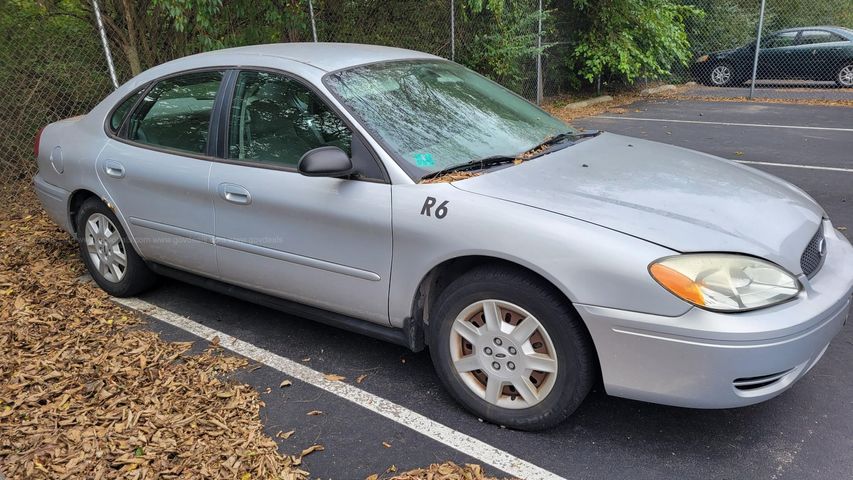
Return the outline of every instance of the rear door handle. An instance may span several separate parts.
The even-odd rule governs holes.
[[[228,183],[221,183],[218,187],[219,196],[225,200],[234,204],[247,205],[251,203],[251,195],[249,191],[243,187],[239,185]]]
[[[108,176],[120,179],[125,177],[125,167],[120,163],[116,161],[112,160],[107,160],[104,164],[104,171]]]

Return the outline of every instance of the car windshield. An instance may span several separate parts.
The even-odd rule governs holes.
[[[457,64],[447,61],[400,61],[371,64],[336,72],[326,77],[325,83],[339,99],[384,145],[409,174],[417,178],[486,157],[518,155],[561,133],[576,133],[571,127],[501,86]]]

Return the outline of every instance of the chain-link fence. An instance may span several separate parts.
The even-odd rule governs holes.
[[[249,43],[313,40],[388,45],[424,51],[455,60],[499,82],[530,100],[581,91],[613,91],[651,81],[681,83],[696,81],[723,96],[796,96],[803,86],[828,98],[840,95],[853,98],[853,83],[853,0],[614,0],[610,2],[562,2],[555,0],[397,0],[292,0],[266,3],[238,2],[239,7],[222,5],[218,15],[234,20],[219,28],[199,12],[181,18],[163,0],[146,8],[142,3],[113,0],[101,0],[106,35],[120,84],[142,69],[167,60],[203,50]],[[86,112],[113,88],[96,24],[92,0],[57,2],[28,2],[24,0],[0,0],[0,95],[5,101],[0,113],[0,185],[32,176],[35,167],[31,154],[34,135],[41,125]],[[753,85],[758,88],[753,94],[746,89]]]
[[[23,8],[10,2],[0,1],[0,97],[2,104],[0,112],[0,184],[10,184],[33,176],[36,167],[33,158],[34,137],[38,129],[51,122],[87,112],[113,89],[105,59],[95,28],[88,19],[52,19],[41,14],[37,8]]]

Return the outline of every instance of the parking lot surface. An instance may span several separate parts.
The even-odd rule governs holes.
[[[161,287],[143,296],[140,300],[315,370],[346,377],[346,383],[438,422],[466,437],[473,438],[560,477],[630,479],[687,478],[734,478],[806,479],[850,478],[853,466],[853,324],[848,323],[810,374],[776,399],[751,407],[727,410],[696,410],[667,407],[610,397],[597,387],[572,418],[555,429],[537,433],[512,431],[481,422],[461,408],[442,390],[426,352],[415,354],[399,347],[167,280]],[[641,102],[612,113],[575,121],[577,125],[683,146],[743,162],[795,183],[820,201],[837,227],[853,227],[853,108],[794,105],[670,100]],[[240,379],[256,387],[267,405],[262,413],[268,433],[296,430],[291,439],[281,440],[284,450],[294,450],[309,442],[323,444],[326,449],[306,457],[305,464],[315,478],[361,478],[386,471],[392,464],[402,470],[440,461],[484,463],[479,451],[458,451],[427,430],[418,431],[321,388],[295,379],[290,387],[279,387],[288,376],[271,366],[241,372]],[[151,318],[151,326],[169,339],[191,340],[197,337],[167,322]],[[484,465],[491,474],[505,474],[494,466]],[[323,411],[321,415],[306,415],[313,410]]]

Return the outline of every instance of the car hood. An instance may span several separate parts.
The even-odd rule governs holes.
[[[798,188],[772,176],[727,160],[678,147],[607,133],[598,136],[516,166],[512,166],[453,183],[458,189],[546,210],[595,224],[652,242],[681,252],[704,251],[745,253],[770,260],[798,274],[800,255],[817,230],[824,214],[820,206]]]

